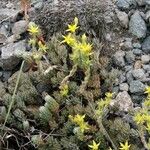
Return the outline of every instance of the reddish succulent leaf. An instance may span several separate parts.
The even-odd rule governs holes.
[[[21,8],[24,13],[25,20],[29,21],[28,20],[28,10],[30,6],[30,0],[21,0]]]

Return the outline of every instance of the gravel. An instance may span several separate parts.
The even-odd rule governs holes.
[[[147,29],[146,24],[144,20],[141,16],[139,12],[140,11],[136,11],[131,17],[129,24],[129,30],[132,34],[138,38],[144,38],[146,35]]]

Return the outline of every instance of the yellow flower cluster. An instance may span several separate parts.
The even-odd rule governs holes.
[[[69,118],[71,121],[79,126],[81,132],[84,133],[86,129],[87,131],[89,128],[89,127],[88,123],[84,121],[85,115],[80,115],[78,114],[74,116],[74,117],[70,115],[69,114]]]
[[[63,36],[64,40],[60,43],[67,43],[72,49],[72,54],[70,56],[71,60],[80,67],[83,68],[87,68],[91,64],[90,57],[91,53],[92,55],[92,45],[87,42],[87,38],[85,34],[82,35],[81,38],[78,38],[75,33],[78,28],[79,28],[78,25],[78,19],[79,18],[75,17],[74,21],[75,22],[70,25],[68,25],[68,29],[65,31],[70,32],[65,36]]]
[[[33,54],[32,59],[35,60],[35,62],[37,62],[41,59],[43,54],[46,53],[46,52],[48,48],[45,43],[39,40],[39,38],[41,35],[41,31],[38,25],[37,26],[34,22],[30,22],[28,28],[28,30],[27,30],[29,33],[31,37],[28,42],[29,44],[30,46],[31,44],[32,49],[32,53],[33,51],[32,56]]]
[[[98,106],[98,108],[96,110],[97,115],[102,115],[103,114],[103,110],[107,107],[108,107],[108,106],[110,103],[113,97],[113,93],[112,93],[109,92],[104,95],[107,96],[103,99],[99,100],[97,104]]]
[[[126,141],[125,144],[121,143],[120,144],[120,148],[118,149],[123,150],[129,150],[130,146],[128,143],[128,141]]]
[[[143,102],[143,106],[140,111],[137,112],[134,117],[135,122],[139,125],[145,126],[144,127],[150,134],[150,117],[149,113],[150,109],[150,87],[147,87],[145,91],[145,92],[147,95],[147,97],[144,103]]]
[[[68,84],[64,84],[62,87],[61,85],[60,94],[65,97],[66,96],[68,95],[69,89]]]
[[[91,148],[91,150],[98,150],[99,148],[100,143],[101,142],[97,143],[93,140],[93,141],[92,145],[88,145],[89,148]]]
[[[39,35],[40,34],[40,30],[38,24],[37,26],[34,22],[30,22],[29,24],[28,31],[30,35],[35,36]]]

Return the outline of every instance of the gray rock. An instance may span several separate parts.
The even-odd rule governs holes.
[[[145,89],[146,86],[140,81],[139,80],[136,80],[132,81],[128,84],[130,84],[129,90],[130,88],[130,92],[135,94],[139,95],[144,93]]]
[[[139,43],[133,43],[133,47],[139,49],[141,48],[141,44]]]
[[[131,65],[127,65],[124,67],[126,72],[127,72],[133,69],[133,66]]]
[[[127,80],[128,84],[133,81],[133,79],[132,70],[131,70],[127,72],[126,75]]]
[[[149,20],[150,16],[150,10],[146,12],[146,20]]]
[[[112,92],[116,95],[117,95],[119,91],[119,87],[118,86],[114,86],[116,87],[113,87]]]
[[[21,20],[17,22],[16,21],[12,29],[12,33],[15,34],[19,35],[23,33],[27,30],[28,25],[27,21],[23,20]]]
[[[136,11],[131,17],[129,24],[129,30],[132,34],[138,38],[144,38],[146,35],[147,29],[146,24],[142,17],[140,15],[139,11]]]
[[[119,11],[117,9],[116,13],[121,25],[126,28],[128,28],[129,20],[128,16],[125,12]]]
[[[139,6],[143,6],[147,4],[150,4],[150,1],[148,0],[136,0],[136,2],[137,2]]]
[[[140,104],[144,101],[146,97],[143,95],[141,95],[131,94],[131,97],[134,104]]]
[[[148,55],[142,55],[141,58],[143,64],[146,64],[150,62],[150,56]]]
[[[150,5],[150,0],[144,0],[146,4],[146,5]]]
[[[0,11],[0,20],[1,22],[4,18],[5,19],[9,17],[13,19],[15,18],[20,11],[20,10],[15,9],[1,8]]]
[[[135,0],[117,0],[117,3],[116,4],[120,9],[127,10],[129,9],[131,5],[136,5],[136,4]]]
[[[43,9],[41,8],[45,5],[44,4],[43,0],[39,0],[41,1],[36,2],[36,4],[34,4],[34,8],[38,10]]]
[[[128,111],[133,109],[133,103],[130,96],[127,91],[125,91],[118,93],[118,95],[117,96],[114,101],[113,99],[110,105],[111,105],[111,106],[116,108],[116,106],[119,110],[120,111],[128,112]]]
[[[138,60],[136,61],[135,61],[134,65],[134,69],[141,69],[142,67],[142,61]]]
[[[4,82],[8,81],[8,80],[11,76],[12,75],[12,71],[3,71],[2,80]]]
[[[129,52],[126,52],[125,58],[128,64],[132,64],[135,60],[135,56],[132,51],[127,51]]]
[[[150,36],[148,36],[144,41],[142,44],[142,48],[143,52],[148,53],[146,54],[150,54]]]
[[[1,68],[2,66],[3,70],[12,70],[19,64],[20,60],[21,59],[17,56],[21,56],[26,49],[25,42],[26,41],[20,41],[16,43],[12,43],[8,44],[7,45],[2,47],[1,50],[0,66]]]
[[[150,65],[143,65],[143,69],[148,72],[149,70],[150,72]]]
[[[123,74],[121,74],[119,78],[119,83],[122,83],[126,81],[126,78],[125,73]]]
[[[142,54],[142,50],[138,49],[133,49],[133,54],[138,55],[136,56],[140,56]]]
[[[133,77],[136,79],[141,79],[145,78],[145,73],[143,69],[134,69],[132,72]]]
[[[127,50],[131,50],[133,47],[132,42],[132,38],[127,38],[126,38],[124,43],[123,41],[122,49]]]
[[[115,64],[116,64],[116,66],[120,67],[124,67],[125,65],[125,59],[124,61],[125,52],[123,51],[117,51],[114,55],[113,59]]]
[[[127,83],[123,83],[119,85],[120,91],[128,91],[129,89],[129,85]]]

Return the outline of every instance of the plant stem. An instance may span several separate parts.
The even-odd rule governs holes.
[[[143,127],[139,127],[139,135],[141,139],[141,141],[146,149],[149,150],[150,150],[148,147],[146,140],[145,141],[144,131]]]
[[[25,61],[23,60],[21,65],[19,73],[17,79],[14,91],[12,97],[11,103],[10,103],[6,117],[3,125],[2,130],[2,132],[7,122],[10,112],[15,100],[15,97],[18,87],[21,75],[24,64]]]
[[[60,90],[62,86],[68,82],[69,78],[73,76],[77,70],[77,65],[74,65],[72,69],[69,74],[69,75],[66,76],[63,80],[60,85]]]
[[[118,150],[118,148],[117,147],[111,139],[111,138],[105,128],[102,123],[102,120],[100,116],[99,118],[95,112],[95,110],[91,102],[88,100],[89,102],[89,104],[91,108],[94,113],[94,115],[96,119],[100,129],[102,133],[105,137],[111,144],[114,150]]]
[[[114,150],[118,150],[114,143],[111,139],[108,133],[102,123],[102,119],[100,117],[98,118],[97,116],[97,121],[100,129],[101,131],[108,141],[110,141],[111,144]]]

